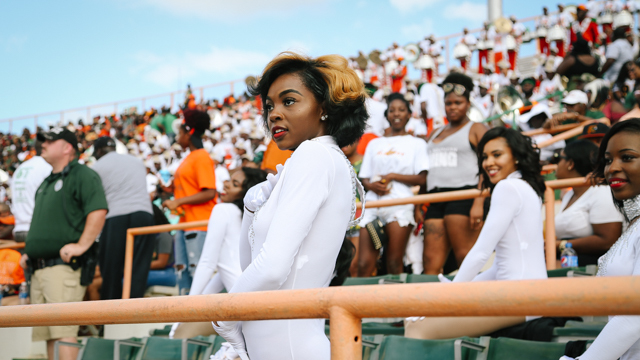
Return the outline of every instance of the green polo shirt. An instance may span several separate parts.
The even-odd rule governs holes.
[[[108,208],[100,177],[96,172],[85,166],[80,164],[74,159],[69,165],[69,171],[63,177],[62,173],[51,174],[45,179],[36,192],[34,210],[31,224],[26,242],[25,253],[31,258],[59,258],[59,251],[65,244],[78,242],[83,231],[88,214],[94,211]]]

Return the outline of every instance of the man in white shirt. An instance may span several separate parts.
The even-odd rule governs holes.
[[[41,150],[41,142],[36,140],[35,145],[35,149],[37,155],[23,163],[17,168],[14,174],[12,192],[13,196],[12,211],[15,218],[14,239],[19,242],[25,242],[29,230],[35,204],[35,196],[36,192],[43,180],[51,174],[52,166],[48,163],[40,156]]]
[[[444,125],[444,93],[441,87],[434,84],[426,83],[420,89],[419,97],[421,102],[420,105],[420,114],[427,127],[429,133],[436,127],[440,125]]]
[[[482,81],[478,84],[479,94],[474,100],[475,103],[481,112],[484,118],[488,118],[493,110],[493,103],[492,98],[490,93],[489,95],[490,83],[487,81]]]
[[[634,54],[633,51],[633,47],[626,38],[627,34],[630,30],[628,27],[620,27],[613,31],[613,42],[607,46],[605,55],[606,59],[602,69],[603,77],[611,86],[618,78],[622,65],[629,61],[633,61]]]

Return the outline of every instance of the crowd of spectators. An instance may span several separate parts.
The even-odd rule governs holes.
[[[23,267],[29,258],[35,271],[65,265],[89,252],[100,233],[95,269],[87,282],[76,268],[58,276],[60,281],[75,280],[79,298],[94,299],[121,298],[126,230],[135,227],[207,220],[210,225],[140,237],[135,242],[131,297],[142,297],[151,285],[178,286],[180,295],[216,293],[230,287],[242,271],[235,251],[241,234],[242,200],[251,187],[267,179],[267,172],[275,175],[292,152],[279,150],[264,131],[262,98],[245,94],[209,101],[197,98],[188,90],[182,106],[101,116],[15,134],[0,134],[0,239],[26,242]],[[360,75],[371,96],[365,100],[369,117],[364,137],[343,149],[367,191],[367,201],[408,197],[418,193],[433,193],[488,187],[477,152],[495,138],[507,139],[512,150],[523,146],[518,134],[532,134],[532,142],[542,147],[533,168],[556,163],[558,179],[590,175],[597,147],[611,125],[637,116],[640,97],[638,39],[631,23],[599,23],[595,18],[625,12],[633,18],[633,2],[607,1],[606,7],[598,11],[591,2],[576,7],[575,17],[566,21],[567,43],[540,41],[540,63],[534,76],[522,78],[509,53],[498,63],[481,63],[478,75],[465,63],[445,74],[423,72],[419,79],[407,79],[404,50],[395,44],[382,57],[382,65],[368,58],[364,69],[355,57],[350,64]],[[347,233],[356,250],[349,272],[354,277],[406,272],[433,274],[446,273],[463,266],[467,254],[473,254],[457,281],[471,281],[493,250],[483,235],[489,202],[480,198],[420,206],[406,205],[368,210],[362,222]],[[610,248],[622,231],[624,218],[614,209],[610,191],[600,186],[577,187],[563,195],[561,210],[556,217],[558,257],[570,242],[579,254],[579,265],[593,264]],[[589,122],[579,140],[555,141],[550,133],[568,123]],[[532,200],[518,206],[539,211],[539,178],[531,174],[532,189],[515,189]],[[40,274],[31,280],[31,302],[44,302],[47,278]],[[50,328],[37,333],[37,339],[67,339],[78,330]],[[502,111],[505,95],[520,101],[515,116],[491,116]],[[66,232],[57,245],[42,245],[61,223]],[[423,55],[433,56],[435,41],[429,36],[420,46]],[[16,276],[3,291],[15,295],[23,278]],[[176,323],[171,336],[194,334]],[[544,269],[537,252],[532,269]],[[522,159],[531,160],[532,147],[528,144]],[[550,27],[562,23],[563,7]],[[488,23],[482,36],[497,32]],[[388,236],[379,243],[375,240],[381,232]],[[384,63],[397,61],[387,72]],[[561,57],[559,46],[566,47],[566,55]],[[480,251],[475,245],[481,243],[487,246]]]

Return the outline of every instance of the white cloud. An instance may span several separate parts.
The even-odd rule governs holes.
[[[487,18],[487,7],[486,3],[474,3],[467,1],[457,4],[451,4],[445,7],[443,15],[447,19],[458,19],[470,21],[479,23],[485,21]]]
[[[271,59],[272,55],[254,51],[249,51],[230,48],[220,48],[214,47],[206,53],[188,53],[179,56],[175,55],[162,56],[147,52],[140,52],[134,56],[135,64],[130,70],[133,75],[141,77],[152,83],[168,88],[174,88],[178,82],[186,81],[196,76],[209,75],[219,75],[226,80],[237,78],[243,78],[249,74],[258,74]]]
[[[174,14],[186,16],[194,16],[207,19],[224,20],[222,21],[233,22],[244,21],[248,17],[253,17],[257,15],[274,14],[282,15],[301,7],[325,3],[332,0],[307,0],[303,1],[295,0],[226,0],[222,1],[204,0],[138,0],[140,3],[156,7]]]
[[[412,41],[416,41],[421,39],[426,36],[434,33],[434,24],[432,19],[428,18],[421,23],[417,24],[412,24],[401,27],[401,33],[407,40]]]
[[[390,4],[397,9],[402,13],[408,13],[412,11],[421,10],[427,7],[436,3],[440,2],[442,0],[390,0]]]

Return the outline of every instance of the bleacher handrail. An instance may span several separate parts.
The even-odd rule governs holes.
[[[454,316],[577,316],[640,315],[640,277],[609,277],[559,278],[535,280],[443,283],[401,284],[389,286],[371,285],[295,290],[283,290],[242,293],[81,302],[0,307],[0,327],[51,326],[87,324],[118,324],[179,322],[272,320],[330,318],[331,360],[361,359],[362,347],[361,318],[425,316],[431,317]]]
[[[122,298],[127,300],[130,296],[132,271],[133,267],[133,253],[135,236],[140,235],[203,227],[208,225],[208,220],[181,223],[174,225],[162,225],[128,229],[126,238],[125,262]],[[545,239],[545,250],[548,270],[555,269],[555,228],[553,219],[555,212],[555,199],[553,190],[563,188],[584,185],[588,183],[586,178],[571,178],[573,179],[551,180],[546,182],[547,188],[547,192],[551,192],[551,197],[547,198],[549,193],[545,193],[545,213],[547,217],[547,229]],[[470,189],[468,190],[463,190],[439,193],[419,195],[411,197],[387,200],[371,201],[367,202],[366,208],[375,208],[402,205],[431,203],[472,199],[481,196],[488,196],[489,194],[487,190],[481,193],[478,189]],[[357,207],[362,207],[359,202]]]
[[[5,249],[10,249],[17,250],[22,249],[26,246],[24,242],[17,242],[13,240],[0,240],[0,250]]]

